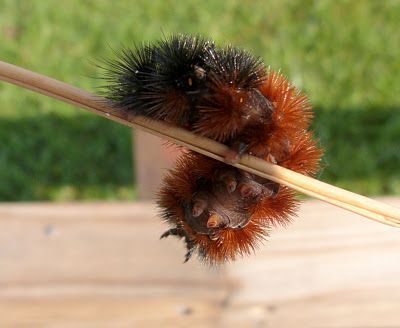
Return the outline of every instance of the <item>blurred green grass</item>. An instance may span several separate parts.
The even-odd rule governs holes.
[[[274,69],[279,69],[309,96],[316,110],[314,128],[326,152],[321,179],[364,194],[400,194],[400,113],[400,35],[400,1],[239,1],[235,0],[217,1],[192,0],[184,1],[89,1],[67,0],[61,3],[54,0],[40,1],[0,0],[0,59],[49,75],[93,92],[101,82],[93,78],[99,76],[98,68],[91,61],[112,56],[111,47],[117,49],[123,44],[154,40],[174,32],[201,34],[211,37],[221,44],[231,43],[253,51]],[[47,98],[0,82],[0,200],[132,199],[135,195],[132,173],[130,131],[126,128]]]

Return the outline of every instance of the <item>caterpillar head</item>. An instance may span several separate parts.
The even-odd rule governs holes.
[[[185,240],[187,248],[186,262],[196,250],[200,258],[210,263],[215,264],[234,259],[239,255],[251,253],[260,241],[268,235],[268,229],[272,222],[268,217],[269,214],[261,215],[257,213],[258,205],[275,199],[280,196],[279,185],[268,180],[256,178],[252,175],[222,163],[216,162],[199,155],[193,155],[198,166],[202,168],[202,175],[197,175],[196,170],[189,170],[194,167],[188,162],[182,163],[166,178],[164,186],[161,190],[159,203],[163,209],[164,219],[173,227],[161,236],[164,237],[174,235]]]

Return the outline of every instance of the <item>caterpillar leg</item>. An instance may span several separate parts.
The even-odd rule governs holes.
[[[188,238],[185,238],[185,240],[187,251],[185,255],[185,258],[184,263],[185,263],[191,258],[193,254],[196,249],[196,243],[195,241]]]
[[[168,230],[161,235],[160,238],[161,239],[171,236],[176,236],[180,238],[185,237],[185,234],[183,230],[178,228],[172,228]]]
[[[192,240],[182,228],[172,228],[164,232],[160,237],[160,239],[166,238],[170,236],[176,236],[181,239],[183,237],[186,245],[187,253],[185,254],[185,258],[184,263],[185,263],[190,259],[194,252],[196,248],[196,244],[194,240]]]

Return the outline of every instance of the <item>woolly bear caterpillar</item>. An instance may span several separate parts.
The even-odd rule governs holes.
[[[117,59],[108,61],[105,78],[109,83],[103,94],[117,107],[127,109],[134,114],[165,121],[226,144],[231,148],[225,158],[227,163],[237,162],[241,155],[248,153],[306,175],[314,175],[318,170],[321,152],[308,129],[313,115],[307,97],[302,94],[281,75],[267,69],[260,59],[243,50],[230,46],[220,48],[213,42],[204,38],[181,35],[175,35],[155,43],[143,45],[134,49],[124,49]],[[172,227],[162,237],[173,235],[184,239],[187,249],[186,262],[196,250],[200,258],[212,264],[236,259],[238,255],[250,254],[260,241],[266,237],[271,226],[278,224],[287,224],[296,210],[297,202],[292,191],[271,181],[257,177],[226,164],[188,151],[181,156],[175,168],[166,176],[159,194],[159,202],[164,220]]]

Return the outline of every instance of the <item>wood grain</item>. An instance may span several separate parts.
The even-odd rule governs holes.
[[[155,206],[146,203],[30,204],[0,204],[0,327],[7,327],[249,327],[400,327],[400,235],[397,229],[364,220],[359,216],[317,201],[310,201],[303,205],[298,219],[287,229],[277,229],[271,235],[270,241],[253,256],[218,269],[204,267],[195,260],[182,264],[184,249],[182,243],[175,239],[157,240],[166,227],[157,217]],[[388,198],[385,201],[399,207],[400,199]]]

